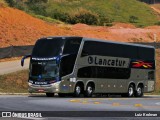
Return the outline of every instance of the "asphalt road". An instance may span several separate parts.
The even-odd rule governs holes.
[[[151,111],[160,111],[160,102],[160,96],[145,96],[142,98],[122,98],[118,96],[105,97],[101,98],[75,98],[69,97],[61,98],[56,96],[51,98],[47,98],[45,95],[38,95],[40,96],[35,95],[25,96],[27,95],[21,96],[23,95],[1,95],[0,98],[0,110],[1,112],[6,111],[10,111],[14,112],[15,111],[22,112],[27,111],[42,112],[42,118],[36,118],[38,119],[46,119],[67,120],[73,120],[71,119],[85,120],[92,119],[92,120],[96,119],[100,120],[101,118],[102,120],[109,119],[121,119],[125,120],[137,119],[141,120],[142,118],[145,119],[152,119],[150,120],[156,119],[160,119],[160,118],[152,117],[145,118],[143,117],[134,117],[137,113],[144,111],[142,112],[148,113]],[[129,114],[121,111],[131,111],[134,113],[131,113],[132,118],[124,117],[126,118],[116,117],[117,116],[127,116],[124,114]],[[96,117],[96,115],[100,116],[105,114],[107,115],[110,111],[117,111],[115,112],[110,112],[111,116],[115,116],[113,117],[107,117],[106,119],[106,116],[100,118],[101,117]],[[53,118],[44,118],[43,116],[43,115],[48,114]],[[51,112],[44,113],[41,111],[49,111]],[[60,117],[57,115],[63,116],[65,117]],[[32,118],[26,118],[29,119],[34,119]],[[68,111],[69,112],[64,112],[64,111]],[[160,112],[159,113],[158,115],[160,116]],[[72,116],[71,118],[69,117]]]
[[[4,62],[0,62],[0,75],[6,74],[14,72],[21,70],[27,69],[29,66],[29,59],[26,59],[24,63],[24,64],[23,68],[21,65],[21,61],[20,60],[12,61]]]

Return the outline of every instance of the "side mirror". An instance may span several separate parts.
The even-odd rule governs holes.
[[[24,60],[29,57],[31,57],[31,55],[28,55],[24,56],[21,60],[21,65],[23,68],[24,64]]]
[[[24,56],[21,60],[21,65],[23,68],[24,64]]]

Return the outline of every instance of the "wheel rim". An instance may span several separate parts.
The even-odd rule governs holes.
[[[76,92],[79,96],[80,92],[81,94],[81,90],[80,86],[77,86],[76,88]]]
[[[142,90],[139,86],[137,90],[138,95],[140,95],[142,92]]]
[[[89,94],[92,94],[93,90],[91,86],[88,86],[87,90]]]
[[[133,88],[131,86],[129,89],[129,96],[132,96],[133,94]]]

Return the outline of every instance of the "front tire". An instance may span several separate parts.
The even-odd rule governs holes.
[[[142,97],[143,95],[143,87],[142,86],[138,86],[136,91],[135,92],[135,97]]]
[[[134,95],[134,87],[132,84],[130,85],[129,86],[127,94],[127,97],[133,97]]]
[[[46,93],[46,96],[49,97],[54,97],[54,93]]]
[[[75,88],[73,96],[76,97],[80,97],[80,95],[82,92],[82,86],[79,84],[78,83],[75,87]]]
[[[128,91],[129,92],[121,94],[122,97],[133,97],[134,95],[134,87],[132,84],[130,86],[129,84]]]

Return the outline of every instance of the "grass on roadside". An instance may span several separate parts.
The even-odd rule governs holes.
[[[8,74],[2,75],[0,75],[0,84],[1,82],[0,87],[0,93],[24,93],[28,92],[28,81],[27,83],[28,79],[28,70],[22,70],[24,71],[20,71]]]

